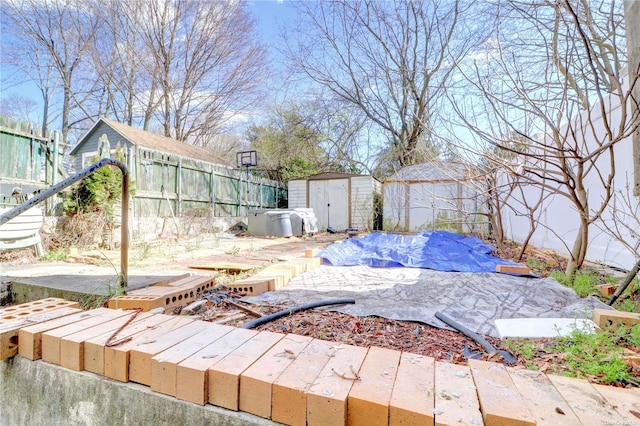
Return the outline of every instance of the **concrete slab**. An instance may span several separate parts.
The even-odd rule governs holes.
[[[79,300],[87,296],[107,296],[113,293],[117,287],[117,277],[112,270],[112,274],[100,274],[82,275],[69,273],[57,275],[22,277],[10,277],[14,303],[23,303],[33,300],[37,300],[50,297],[57,297],[69,300]],[[166,279],[172,275],[138,275],[128,274],[128,290],[145,287]]]
[[[538,338],[568,336],[575,330],[587,333],[593,333],[596,329],[596,324],[592,321],[588,319],[552,318],[517,318],[513,319],[496,319],[494,323],[500,338]]]

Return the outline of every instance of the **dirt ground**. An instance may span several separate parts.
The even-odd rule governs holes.
[[[398,321],[377,317],[357,317],[346,314],[318,309],[298,312],[259,326],[255,330],[267,330],[280,333],[293,333],[336,342],[366,347],[375,346],[410,352],[415,354],[433,357],[438,360],[455,363],[465,363],[468,356],[496,362],[504,362],[500,355],[487,353],[472,340],[457,332],[435,328],[422,323]],[[184,267],[211,262],[223,262],[248,263],[259,266],[265,266],[275,260],[300,255],[307,248],[323,248],[332,243],[345,238],[345,234],[320,234],[313,237],[301,238],[293,237],[271,245],[256,248],[257,242],[249,237],[237,236],[231,244],[212,255],[210,250],[198,254],[193,246],[188,257],[175,255],[172,259],[164,259],[156,253],[140,262],[141,266],[162,264],[164,269]],[[243,303],[241,295],[233,295],[221,288],[217,292],[201,295],[207,299],[204,311],[196,313],[203,320],[236,326],[240,326],[254,319],[259,315],[266,315],[285,309],[285,306],[256,306]],[[536,368],[543,372],[561,373],[565,370],[563,354],[554,353],[548,349],[551,340],[541,339],[533,342],[536,349],[534,357],[527,360],[518,356],[516,366],[524,368]],[[529,257],[559,268],[563,267],[563,259],[552,252],[532,249],[528,251],[523,262]],[[40,262],[29,250],[0,254],[0,262],[25,263]],[[637,386],[640,381],[640,365],[628,362],[633,372],[633,381],[617,385]],[[489,336],[482,336],[498,349],[507,350],[505,342]],[[518,250],[517,245],[509,245],[507,258],[512,258]],[[230,276],[220,275],[219,281],[222,285],[229,281]],[[186,305],[176,309],[171,313],[178,314]],[[586,377],[595,382],[600,381],[598,377]],[[543,270],[536,272],[545,276],[548,271]],[[638,353],[640,348],[628,348]],[[82,258],[90,262],[91,256]]]

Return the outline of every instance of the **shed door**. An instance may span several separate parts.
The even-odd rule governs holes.
[[[313,208],[318,221],[318,229],[324,229],[330,227],[338,231],[342,231],[349,227],[349,202],[348,179],[336,179],[332,180],[309,181],[309,207]]]

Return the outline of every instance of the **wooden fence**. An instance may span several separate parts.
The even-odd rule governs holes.
[[[43,136],[40,128],[27,122],[13,120],[0,114],[0,196],[10,197],[16,187],[21,191],[23,195],[29,194],[39,189],[45,188],[65,178],[62,167],[63,149],[65,145],[61,143],[58,132],[47,132]],[[53,202],[48,202],[47,211],[53,210]]]
[[[192,159],[162,153],[138,147],[135,151],[135,159],[128,160],[132,178],[135,182],[133,208],[135,217],[203,216],[234,217],[247,215],[247,209],[271,209],[279,207],[286,207],[287,199],[286,186],[273,181],[254,176],[250,171],[232,169]]]

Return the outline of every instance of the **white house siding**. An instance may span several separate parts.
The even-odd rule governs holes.
[[[351,223],[350,227],[362,230],[371,230],[373,227],[373,218],[374,214],[373,210],[374,200],[374,182],[379,183],[369,176],[364,176],[360,177],[351,177]]]
[[[539,210],[539,225],[531,240],[532,245],[552,249],[564,254],[568,254],[577,235],[579,227],[579,214],[571,202],[565,197],[558,195],[550,195]],[[601,229],[603,225],[596,223],[589,229],[589,242],[586,259],[592,261],[598,261],[613,266],[629,269],[637,261],[633,253]],[[616,144],[614,154],[616,173],[614,184],[616,190],[626,193],[626,185],[633,183],[633,151],[632,140],[629,138]],[[528,218],[517,214],[506,207],[503,211],[504,222],[507,237],[521,243],[528,233],[529,227]],[[585,181],[591,208],[597,208],[605,194],[597,174],[592,171]],[[640,231],[637,219],[630,219],[634,213],[617,201],[617,206],[627,217],[626,225],[631,228],[626,230],[624,239],[632,244],[638,244]],[[540,189],[533,186],[524,186],[523,190],[525,199],[538,200]],[[621,122],[620,107],[611,112],[611,123]],[[603,220],[611,223],[613,210],[611,205],[603,214]],[[605,152],[597,162],[608,169],[609,157]],[[601,120],[596,118],[594,123],[599,132],[604,132]],[[631,197],[631,203],[637,209],[639,198]],[[521,200],[521,196],[516,192],[516,198]],[[593,138],[586,143],[595,143]],[[624,225],[618,228],[624,230]]]
[[[288,206],[290,209],[297,208],[307,208],[307,197],[306,193],[307,189],[307,180],[293,180],[288,182]]]

